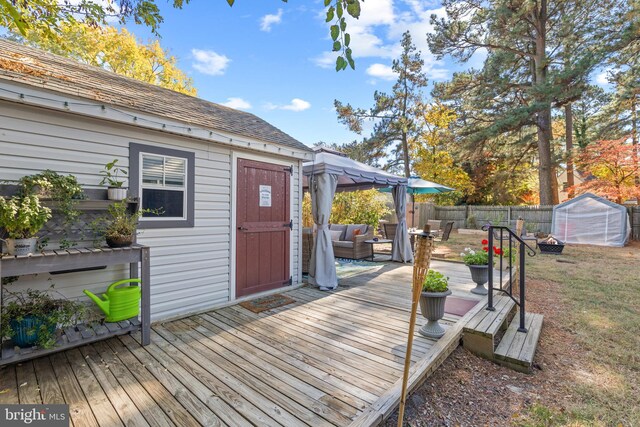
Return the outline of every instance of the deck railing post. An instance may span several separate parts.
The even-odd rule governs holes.
[[[520,301],[519,305],[520,311],[520,324],[518,330],[520,332],[527,332],[525,325],[525,293],[526,289],[525,284],[525,243],[521,241],[520,246],[520,251],[519,255],[520,259],[519,266],[519,275]]]
[[[495,309],[493,306],[493,250],[492,252],[493,244],[493,226],[489,226],[488,229],[488,297],[487,310],[494,311]]]

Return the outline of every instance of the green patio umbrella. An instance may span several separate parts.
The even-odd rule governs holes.
[[[455,189],[430,181],[422,179],[416,176],[408,178],[407,193],[412,195],[412,226],[414,226],[415,204],[415,194],[439,194],[456,190]],[[386,187],[379,190],[383,192],[391,192],[393,187]]]

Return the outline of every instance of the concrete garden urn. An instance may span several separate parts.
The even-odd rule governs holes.
[[[488,295],[488,290],[484,286],[488,281],[488,265],[471,265],[467,264],[471,274],[472,280],[477,286],[471,290],[472,293],[480,295]]]
[[[438,322],[444,315],[446,297],[452,293],[448,288],[445,292],[422,292],[420,298],[419,302],[422,315],[427,319],[427,323],[420,328],[419,331],[421,335],[431,338],[439,338],[444,335],[445,330]]]

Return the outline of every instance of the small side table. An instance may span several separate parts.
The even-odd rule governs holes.
[[[371,261],[374,261],[374,257],[375,253],[374,248],[376,244],[386,244],[393,243],[393,240],[385,239],[380,239],[376,240],[365,240],[364,243],[371,245]]]

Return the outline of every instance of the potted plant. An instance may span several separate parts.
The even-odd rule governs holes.
[[[482,251],[477,251],[467,247],[460,255],[470,271],[472,277],[472,281],[476,283],[476,287],[470,291],[473,293],[480,295],[485,295],[489,292],[484,286],[488,281],[488,253],[489,249],[488,244],[488,240],[485,239],[481,242],[483,246]],[[496,255],[503,255],[503,251],[495,246],[492,249]]]
[[[36,235],[51,217],[51,213],[50,209],[41,205],[38,197],[34,195],[25,195],[23,196],[15,196],[9,199],[0,196],[0,224],[7,236],[5,241],[8,253],[11,255],[27,255],[36,252],[37,239]]]
[[[23,196],[33,195],[42,201],[49,200],[53,202],[54,210],[60,214],[64,220],[63,225],[63,237],[60,243],[60,247],[64,249],[72,246],[76,243],[69,240],[68,237],[73,226],[81,213],[76,209],[78,201],[85,198],[83,191],[75,176],[71,175],[63,175],[51,170],[45,170],[37,174],[29,175],[23,177],[18,181],[19,189],[19,194]]]
[[[427,319],[427,323],[420,328],[419,332],[423,335],[432,338],[438,338],[444,335],[445,331],[438,322],[444,315],[446,297],[452,293],[448,286],[448,278],[441,273],[430,269],[425,277],[419,302],[422,315]]]
[[[2,318],[1,332],[2,336],[12,338],[15,345],[19,347],[30,347],[36,345],[42,348],[50,348],[54,346],[57,340],[57,330],[72,325],[82,319],[86,309],[86,305],[78,301],[73,301],[63,297],[55,298],[51,293],[53,286],[46,291],[28,289],[23,292],[11,292],[4,290],[8,295]]]
[[[127,188],[123,186],[125,181],[119,180],[119,174],[126,176],[128,172],[117,165],[119,159],[114,159],[114,160],[106,164],[104,168],[100,173],[103,177],[100,183],[101,186],[108,182],[108,200],[121,201],[127,199]]]
[[[130,246],[134,241],[135,236],[139,219],[146,213],[158,214],[158,210],[142,209],[134,211],[130,211],[126,201],[121,201],[113,204],[108,207],[107,216],[96,219],[92,224],[92,227],[96,233],[96,237],[100,238],[104,237],[109,247],[123,247]]]

